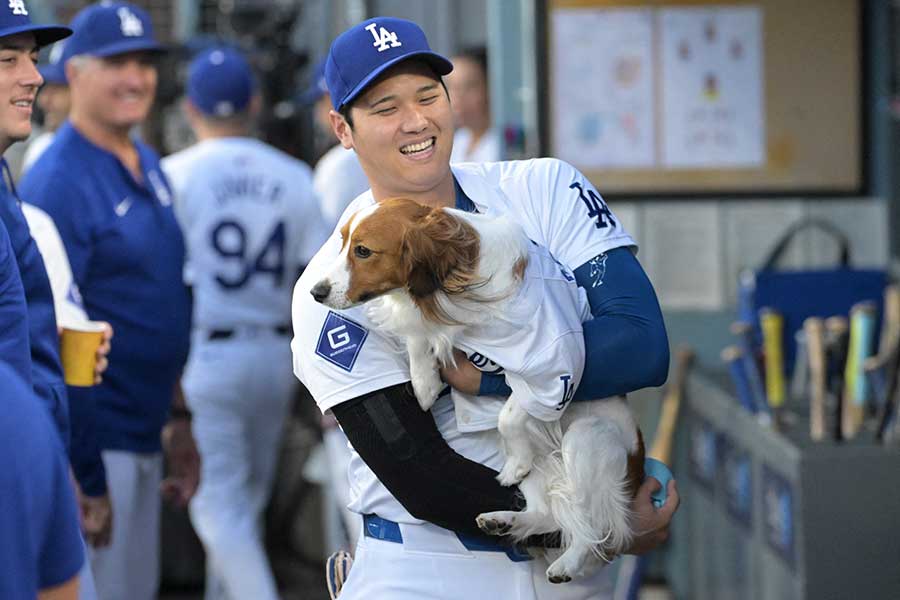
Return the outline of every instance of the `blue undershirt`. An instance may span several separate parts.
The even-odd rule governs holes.
[[[669,362],[669,346],[661,310],[651,283],[631,250],[626,247],[613,249],[574,269],[575,281],[586,291],[593,319],[583,324],[586,352],[584,373],[574,400],[589,400],[625,394],[644,387],[661,386],[667,377]],[[482,373],[479,396],[507,396],[511,393],[503,374]],[[455,181],[456,197],[456,208],[469,212],[476,212],[476,206]],[[597,278],[597,264],[603,265],[605,271]]]

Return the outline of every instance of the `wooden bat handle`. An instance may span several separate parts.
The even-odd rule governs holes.
[[[810,414],[810,435],[813,440],[820,441],[826,437],[826,412],[827,372],[824,337],[825,331],[825,326],[821,318],[812,317],[805,320],[804,325],[804,330],[806,334],[811,383]]]
[[[673,377],[666,389],[662,405],[660,420],[657,428],[649,455],[667,464],[670,462],[675,429],[682,396],[686,385],[687,375],[694,358],[694,352],[690,347],[683,345],[676,350],[675,364]]]

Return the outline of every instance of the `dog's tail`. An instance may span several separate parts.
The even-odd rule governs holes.
[[[561,529],[563,548],[578,543],[591,547],[599,558],[608,561],[631,544],[633,537],[630,506],[631,496],[627,479],[628,456],[626,438],[617,422],[603,417],[591,417],[574,422],[563,437],[561,456],[562,476],[549,481],[548,493],[551,513]]]

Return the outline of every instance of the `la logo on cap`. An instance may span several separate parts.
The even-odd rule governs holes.
[[[27,16],[28,14],[27,10],[25,6],[24,0],[9,0],[8,8],[11,10],[13,15],[23,15]]]
[[[144,35],[143,25],[139,18],[126,7],[122,6],[116,11],[120,19],[120,26],[122,35],[129,37],[138,37]]]
[[[373,46],[377,47],[378,51],[382,52],[386,50],[390,47],[399,47],[403,44],[397,40],[397,33],[387,31],[384,27],[380,27],[378,32],[376,33],[377,23],[372,23],[364,28],[370,32],[375,40]]]

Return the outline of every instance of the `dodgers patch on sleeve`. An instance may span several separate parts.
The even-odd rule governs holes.
[[[316,354],[333,364],[349,372],[352,370],[358,355],[368,335],[368,329],[330,310],[319,335],[316,350]]]

